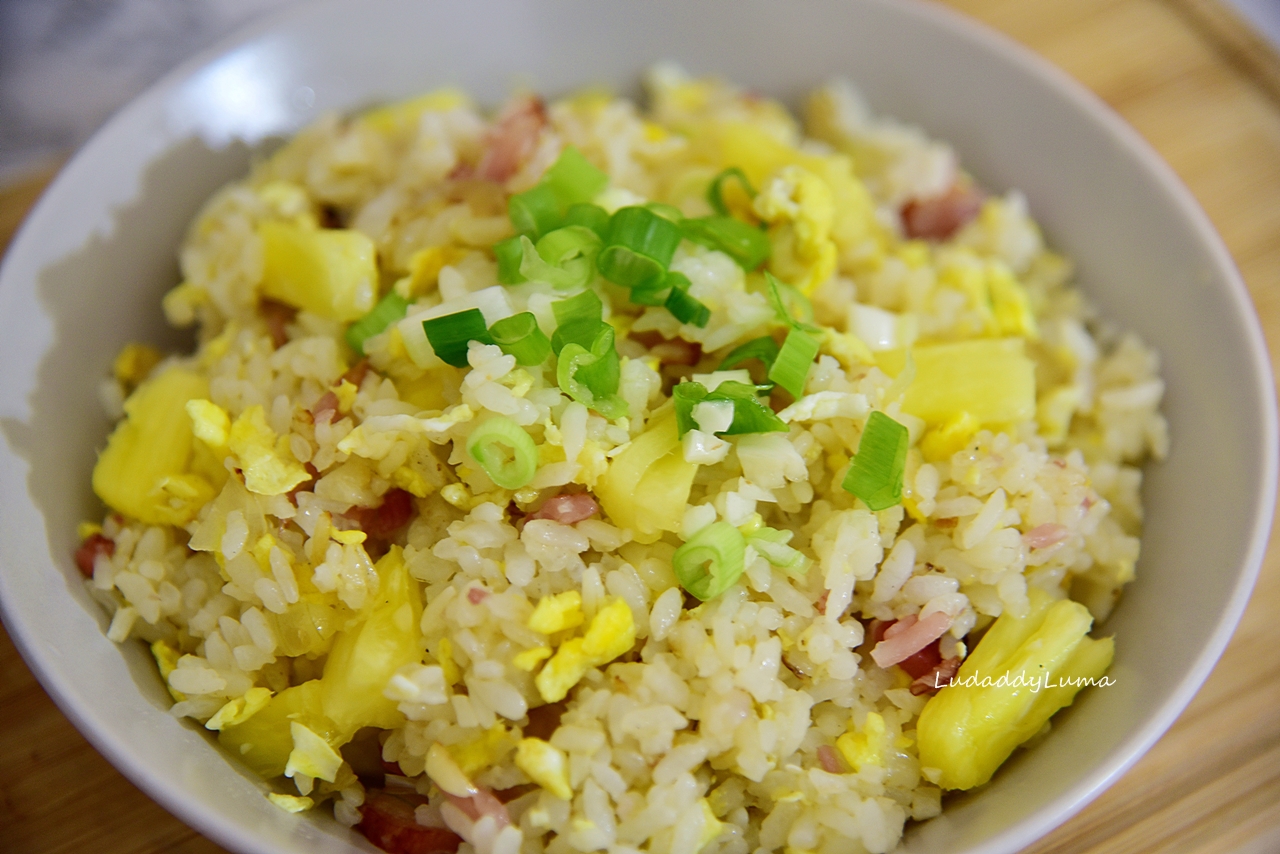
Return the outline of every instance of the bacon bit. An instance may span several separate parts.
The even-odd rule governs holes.
[[[284,303],[268,298],[262,298],[259,303],[259,309],[267,325],[274,347],[278,349],[288,342],[287,325],[293,322],[296,317],[298,309]]]
[[[939,662],[930,672],[914,680],[910,687],[910,691],[914,695],[934,694],[943,687],[947,686],[962,664],[960,657],[953,657]]]
[[[397,488],[388,491],[384,496],[382,504],[374,508],[353,508],[345,514],[354,520],[370,538],[386,540],[390,538],[413,518],[415,507],[413,497],[409,492]]]
[[[1068,530],[1066,526],[1056,523],[1044,523],[1023,534],[1023,542],[1032,549],[1042,549],[1055,545],[1065,539],[1068,535]]]
[[[467,594],[468,601],[474,605],[478,605],[489,595],[489,591],[481,587],[476,586],[468,589]]]
[[[954,517],[947,517],[934,520],[934,526],[940,529],[950,529],[955,527],[958,523],[958,518]]]
[[[880,667],[885,668],[904,660],[939,638],[951,626],[952,618],[944,612],[939,611],[930,614],[922,620],[913,620],[909,617],[901,620],[887,631],[884,639],[871,650],[871,657]],[[906,628],[898,629],[905,624]]]
[[[335,393],[331,391],[326,391],[313,406],[310,412],[315,424],[331,422],[339,407],[339,402]]]
[[[924,199],[912,199],[903,206],[901,214],[905,235],[910,238],[940,241],[947,240],[979,214],[984,198],[980,191],[968,183],[956,182],[942,195]]]
[[[312,463],[308,462],[303,464],[310,477],[307,481],[300,483],[287,493],[287,498],[297,507],[297,493],[309,490],[319,477],[319,472]]]
[[[461,837],[446,828],[421,826],[416,821],[413,805],[402,798],[375,790],[367,793],[364,803],[359,809],[361,821],[355,826],[371,843],[390,854],[455,854],[462,841]]]
[[[930,673],[941,662],[940,641],[936,640],[899,662],[898,666],[914,679],[919,679]]]
[[[895,624],[896,620],[883,621],[878,619],[873,619],[866,625],[866,635],[870,640],[873,645],[878,643],[882,640],[887,629]]]
[[[590,495],[583,493],[557,495],[550,498],[536,511],[529,516],[530,519],[547,519],[567,525],[571,525],[589,518],[600,512],[598,504]]]
[[[339,229],[345,227],[345,218],[342,212],[337,206],[330,204],[323,204],[320,208],[320,224],[322,228],[329,229]]]
[[[382,759],[380,760],[383,773],[402,777],[406,776],[398,762],[394,762]]]
[[[339,383],[343,380],[350,382],[359,389],[371,368],[368,358],[359,361],[346,372],[342,376]]]
[[[815,608],[819,614],[825,616],[828,599],[831,591],[828,589],[823,591],[815,603]]]
[[[108,557],[114,556],[115,544],[113,540],[100,533],[95,533],[85,539],[75,553],[74,557],[76,565],[85,576],[91,578],[94,573],[95,560],[99,554],[104,554]]]
[[[817,749],[817,756],[820,764],[825,771],[833,774],[842,773],[843,769],[835,749],[830,744],[822,744]]]
[[[670,339],[656,344],[650,348],[650,355],[658,358],[660,362],[667,364],[693,366],[701,360],[702,352],[700,344],[679,339]]]
[[[448,801],[460,810],[473,822],[487,815],[493,818],[498,830],[510,824],[510,817],[505,805],[487,787],[479,786],[477,793],[467,798],[463,798],[447,793]]]
[[[476,175],[482,179],[503,183],[513,176],[536,149],[539,135],[547,122],[546,107],[540,98],[530,95],[515,97],[506,105],[487,134],[485,142],[486,149],[476,169]]]
[[[564,702],[557,702],[529,709],[527,714],[529,722],[523,729],[523,737],[536,737],[548,741],[560,724],[561,718],[566,709]]]

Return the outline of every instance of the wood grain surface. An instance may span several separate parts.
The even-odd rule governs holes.
[[[1091,88],[1145,136],[1188,185],[1228,244],[1249,287],[1272,348],[1273,368],[1280,336],[1280,60],[1265,43],[1215,0],[949,0],[948,4],[1020,41]],[[1246,615],[1223,658],[1189,708],[1143,760],[1094,803],[1027,851],[1115,854],[1122,852],[1280,852],[1280,629],[1280,548],[1273,544]],[[89,746],[43,692],[6,635],[0,632],[0,850],[12,854],[157,854],[212,854],[223,850],[180,823],[129,783]],[[0,247],[4,245],[51,175],[45,174],[0,192]]]

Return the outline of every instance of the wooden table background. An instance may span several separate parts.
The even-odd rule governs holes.
[[[1099,95],[1144,135],[1190,187],[1227,243],[1247,282],[1269,340],[1280,341],[1280,56],[1214,0],[946,0],[952,6],[1012,36],[1062,68]],[[1247,613],[1225,655],[1189,708],[1143,760],[1088,808],[1027,851],[1037,854],[1052,852],[1280,852],[1280,632],[1280,546],[1272,544]],[[91,748],[49,699],[0,629],[0,850],[17,854],[154,854],[214,854],[223,850],[178,821],[134,787]],[[0,192],[0,246],[4,246],[50,176],[48,172]]]

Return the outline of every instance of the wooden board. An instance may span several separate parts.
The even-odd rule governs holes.
[[[950,4],[1023,42],[1099,94],[1148,139],[1189,186],[1227,242],[1248,284],[1269,339],[1280,340],[1280,58],[1214,0],[950,0]],[[1136,767],[1084,811],[1028,851],[1074,853],[1280,851],[1280,625],[1280,548],[1272,546],[1250,607],[1226,654],[1185,714]],[[176,820],[130,784],[86,743],[41,690],[6,636],[0,633],[0,849],[13,854],[154,854],[212,854],[223,850]],[[3,246],[49,176],[44,174],[19,187],[0,192],[0,242]]]

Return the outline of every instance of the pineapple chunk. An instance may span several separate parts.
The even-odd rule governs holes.
[[[625,450],[613,459],[605,473],[598,478],[595,491],[604,510],[617,525],[631,530],[637,542],[652,543],[661,537],[664,531],[679,531],[697,467],[684,459],[677,433],[673,408],[653,417],[646,431],[635,438]]]
[[[423,650],[419,625],[422,607],[419,591],[410,577],[400,547],[393,547],[375,566],[380,579],[379,590],[364,620],[335,639],[324,669],[321,681],[323,711],[335,723],[343,744],[362,727],[371,726],[389,729],[402,725],[404,719],[395,702],[384,696],[383,689],[398,669],[407,664],[422,662]]]
[[[967,413],[985,427],[1021,423],[1035,417],[1036,409],[1034,362],[1024,354],[1024,341],[1019,338],[981,339],[952,343],[915,346],[910,350],[917,374],[906,390],[902,406],[904,412],[921,418],[931,426],[942,425]],[[877,354],[877,365],[894,377],[902,371],[906,358],[905,350],[896,350]]]
[[[354,230],[311,229],[281,222],[268,221],[259,225],[258,234],[262,242],[264,264],[262,286],[263,295],[327,318],[345,322],[357,320],[373,308],[377,298],[378,280],[374,244],[368,237]]]
[[[1057,710],[1071,704],[1079,689],[1100,679],[1112,662],[1114,646],[1111,638],[1096,640],[1086,636],[1093,622],[1086,608],[1078,602],[1052,599],[1047,593],[1032,588],[1030,613],[1020,618],[1007,613],[999,617],[961,668],[952,685],[945,687],[926,704],[916,725],[921,766],[941,769],[939,784],[944,789],[968,789],[985,783],[1016,747],[1037,733]]]
[[[114,430],[94,469],[92,481],[94,490],[106,504],[125,515],[148,524],[185,525],[215,493],[213,487],[201,476],[188,473],[191,462],[193,443],[192,425],[186,410],[186,401],[208,397],[208,382],[204,377],[184,368],[172,367],[159,375],[141,384],[124,404],[125,418]]]
[[[292,723],[298,722],[333,746],[342,743],[337,740],[337,729],[331,720],[324,715],[321,706],[321,684],[319,680],[311,680],[300,685],[288,688],[269,700],[263,708],[243,722],[223,728],[218,737],[220,743],[256,773],[269,779],[284,773],[294,746]]]

